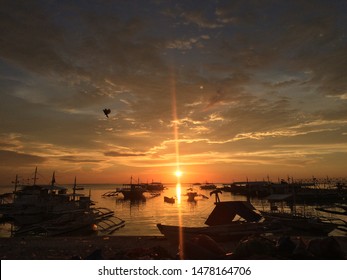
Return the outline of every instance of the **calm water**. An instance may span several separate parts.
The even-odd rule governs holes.
[[[154,197],[148,192],[144,194],[147,200],[132,202],[128,200],[123,200],[122,195],[118,197],[101,197],[105,192],[113,190],[118,186],[91,186],[91,195],[93,200],[97,202],[95,207],[106,207],[115,211],[116,216],[126,221],[126,226],[115,232],[114,235],[161,235],[156,226],[157,223],[176,225],[181,224],[185,226],[203,226],[206,219],[213,209],[215,198],[209,196],[209,191],[196,189],[197,192],[209,198],[204,198],[201,196],[196,197],[194,202],[189,202],[185,194],[189,186],[182,184],[181,189],[180,203],[177,198],[177,190],[176,185],[166,185],[167,189],[160,192],[154,192],[161,194]],[[223,200],[245,200],[245,197],[237,197],[233,196],[229,193],[224,193],[219,197]],[[172,204],[164,202],[164,196],[172,197],[176,197],[176,203]]]
[[[210,190],[200,190],[198,187],[194,190],[208,198],[200,196],[195,198],[196,202],[189,202],[186,195],[187,189],[190,185],[181,184],[181,201],[178,203],[176,185],[166,185],[167,189],[160,191],[158,196],[153,196],[148,192],[143,195],[147,198],[143,201],[132,202],[128,200],[124,200],[121,194],[116,197],[103,197],[102,195],[107,192],[115,190],[122,185],[90,185],[84,186],[84,190],[78,193],[91,194],[92,199],[95,203],[95,207],[105,207],[114,211],[115,215],[126,222],[124,227],[113,233],[113,235],[161,235],[156,226],[157,223],[172,225],[182,224],[184,226],[204,226],[204,223],[208,216],[214,208],[215,197],[209,195]],[[219,195],[221,201],[240,200],[246,200],[246,196],[236,196],[228,192],[224,192]],[[268,210],[268,204],[258,199],[254,199],[250,201],[258,210]],[[8,236],[10,228],[5,225],[0,226],[0,236]],[[175,204],[164,203],[164,196],[172,197],[176,197]],[[310,208],[306,207],[305,211],[315,212],[314,207]],[[10,191],[10,188],[2,188],[0,192]]]

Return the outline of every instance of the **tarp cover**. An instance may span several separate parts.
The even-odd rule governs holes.
[[[262,217],[250,203],[245,201],[229,201],[225,202],[218,202],[213,210],[205,222],[205,224],[211,226],[228,224],[232,223],[236,215],[238,215],[244,219],[249,222],[258,222]]]

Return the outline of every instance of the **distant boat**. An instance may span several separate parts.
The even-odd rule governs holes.
[[[141,200],[145,199],[144,194],[147,190],[145,189],[140,185],[133,184],[127,185],[125,183],[124,187],[116,191],[122,194],[125,200]]]
[[[189,187],[191,188],[188,188],[186,194],[182,194],[188,197],[188,202],[196,202],[195,198],[197,197],[201,197],[205,199],[208,199],[208,197],[202,194],[199,194],[193,187]]]
[[[164,196],[164,202],[174,204],[175,202],[175,198],[174,197],[170,197]]]
[[[164,190],[165,187],[164,186],[161,182],[153,182],[149,183],[144,183],[140,185],[148,191],[160,191]]]
[[[206,183],[200,186],[200,189],[203,190],[213,190],[217,188],[217,186],[215,184],[209,183],[206,182]]]
[[[195,201],[195,197],[199,196],[198,195],[198,194],[193,188],[189,188],[187,191],[186,195],[188,196],[188,201],[191,202]]]
[[[117,190],[116,192],[122,194],[125,200],[145,200],[144,194],[147,190],[147,189],[143,187],[144,186],[138,183],[136,184],[132,183],[132,178],[131,176],[130,184],[123,184],[123,187]]]

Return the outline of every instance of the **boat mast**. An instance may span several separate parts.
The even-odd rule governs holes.
[[[75,175],[73,190],[73,201],[75,201],[76,191],[76,177]]]
[[[55,172],[54,170],[52,177],[51,186],[54,186],[55,182]]]
[[[16,174],[15,181],[11,183],[14,183],[14,193],[16,193],[19,181],[18,180],[18,174]]]
[[[34,181],[33,185],[36,185],[36,180],[38,179],[37,176],[37,166],[36,166],[34,174],[34,179],[33,177]]]

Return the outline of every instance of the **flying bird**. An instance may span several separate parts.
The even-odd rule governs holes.
[[[111,110],[109,109],[105,109],[107,108],[103,109],[103,111],[106,117],[108,118],[108,116],[111,112]]]

